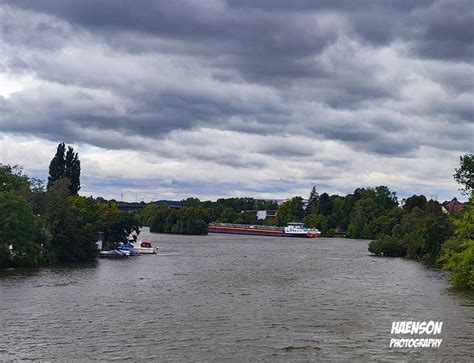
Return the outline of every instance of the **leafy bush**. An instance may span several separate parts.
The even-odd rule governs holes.
[[[446,263],[443,268],[450,271],[449,279],[454,285],[459,287],[474,288],[474,240],[470,239],[461,244],[461,251],[459,252],[452,251],[448,258]]]
[[[401,257],[405,256],[406,251],[401,242],[396,238],[391,236],[385,235],[381,235],[380,237],[373,241],[369,243],[369,252],[373,253],[380,256],[381,255],[391,257]]]
[[[449,280],[456,286],[461,287],[474,288],[474,198],[471,198],[471,203],[469,207],[453,221],[454,227],[454,233],[453,237],[445,242],[443,246],[443,252],[438,262],[444,263],[443,269],[450,271]]]

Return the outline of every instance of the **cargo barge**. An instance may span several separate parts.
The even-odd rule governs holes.
[[[255,235],[269,236],[292,237],[301,237],[312,238],[319,237],[322,233],[317,229],[311,229],[305,228],[303,223],[290,223],[285,227],[255,225],[219,223],[210,223],[208,226],[208,232],[213,233],[223,233],[234,234]]]

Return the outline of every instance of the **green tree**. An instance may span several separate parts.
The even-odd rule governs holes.
[[[209,204],[208,207],[205,207],[203,212],[204,214],[204,220],[208,223],[212,222],[216,222],[223,211],[223,208],[215,205],[216,204]]]
[[[308,205],[306,211],[306,212],[308,215],[312,214],[317,213],[317,208],[319,200],[319,194],[315,186],[314,185],[311,191],[308,200]]]
[[[69,189],[71,195],[77,195],[80,189],[80,176],[81,168],[80,161],[78,157],[78,154],[74,152],[73,148],[69,145],[65,158],[65,172],[64,176],[69,178],[70,182]]]
[[[23,174],[22,168],[18,166],[13,166],[0,164],[0,192],[7,192],[11,191],[24,196],[29,192],[31,184],[30,180],[27,176]]]
[[[157,208],[150,220],[150,231],[156,233],[163,233],[186,234],[194,235],[199,234],[207,234],[207,226],[208,224],[206,220],[207,216],[204,208],[192,206],[185,206],[177,209],[164,205]],[[237,213],[231,208],[227,208],[233,216]]]
[[[47,203],[44,218],[48,233],[48,246],[54,254],[59,262],[75,262],[89,260],[97,257],[97,249],[96,245],[97,233],[88,223],[92,217],[89,216],[90,210],[81,210],[79,206],[74,206],[74,200],[69,195],[69,181],[66,177],[54,183],[49,189],[47,193]]]
[[[435,201],[429,201],[425,207],[425,214],[422,219],[420,231],[423,237],[424,243],[423,242],[422,258],[427,262],[431,264],[436,262],[439,257],[443,243],[452,236],[453,229],[452,224],[448,216],[444,213],[442,211],[441,205]]]
[[[401,220],[405,214],[405,211],[399,207],[395,207],[390,210],[386,211],[380,215],[370,222],[370,229],[374,237],[376,237],[381,234],[385,234],[388,235],[392,234],[394,227],[399,224]]]
[[[200,199],[198,198],[188,197],[190,198],[185,199],[181,201],[181,206],[187,207],[188,206],[196,207],[200,205]]]
[[[327,217],[321,214],[312,214],[304,218],[305,225],[311,228],[318,228],[323,234],[327,234],[329,230],[330,226],[329,222]]]
[[[451,236],[452,230],[451,223],[448,216],[442,212],[441,205],[437,202],[432,200],[423,205],[423,209],[415,205],[409,213],[400,208],[395,208],[388,214],[378,217],[370,223],[370,227],[371,233],[375,234],[377,238],[371,245],[370,251],[374,253],[381,253],[385,256],[394,256],[405,255],[409,258],[420,259],[427,263],[435,263],[439,256],[443,243]],[[404,252],[398,253],[400,247]],[[420,201],[424,198],[416,198]],[[388,234],[391,228],[391,236]],[[389,248],[391,252],[387,252]]]
[[[342,209],[343,209],[342,216],[343,216],[340,222],[343,229],[343,230],[347,230],[348,226],[349,226],[351,213],[357,200],[355,196],[351,194],[348,195],[344,197]]]
[[[327,193],[324,193],[320,195],[317,209],[318,213],[324,215],[324,216],[328,216],[332,213],[333,207],[333,201]]]
[[[23,169],[17,165],[13,166],[0,164],[0,192],[10,191],[15,193],[15,194],[23,196],[32,206],[34,214],[38,215],[42,215],[44,211],[45,201],[45,196],[43,184],[41,180],[29,177],[23,173]]]
[[[350,215],[350,222],[347,231],[348,236],[354,238],[375,238],[380,233],[388,233],[394,223],[392,217],[386,217],[398,204],[396,194],[392,192],[385,186],[379,186],[375,188],[358,189],[354,192],[354,196],[358,199],[355,203]]]
[[[87,236],[89,242],[82,248],[89,248],[87,254],[93,257],[96,251],[96,246],[94,243],[97,239],[99,231],[103,232],[104,227],[101,221],[102,216],[105,212],[106,209],[104,204],[96,202],[92,197],[72,196],[67,197],[68,206],[75,218],[82,234]]]
[[[233,221],[233,223],[240,224],[254,225],[258,223],[257,222],[256,211],[242,211],[242,212],[238,214],[236,218]]]
[[[178,210],[171,208],[170,208],[166,217],[164,221],[163,232],[166,233],[173,233],[173,228],[177,223],[178,222],[179,214]]]
[[[14,266],[37,266],[44,262],[44,254],[39,240],[41,227],[41,220],[33,212],[31,206],[24,197],[18,195],[11,191],[7,192],[2,191],[0,195],[0,267],[4,268]]]
[[[295,222],[302,221],[304,216],[303,201],[302,197],[296,196],[279,206],[278,211],[276,218],[276,222],[278,226],[283,226],[290,222]]]
[[[65,143],[60,143],[57,148],[56,154],[51,161],[49,167],[49,172],[48,181],[47,185],[48,189],[56,182],[65,176],[66,169],[65,154]]]
[[[388,257],[403,257],[406,252],[403,246],[400,241],[396,238],[391,236],[386,235],[382,235],[377,239],[369,243],[368,251],[376,255],[382,255]]]
[[[236,212],[233,208],[228,207],[224,209],[219,217],[218,216],[217,222],[224,223],[233,223],[233,222],[236,218],[238,214]]]
[[[377,212],[379,216],[392,209],[398,206],[397,197],[395,192],[391,192],[387,186],[378,186],[373,190],[374,194],[374,200],[377,207]],[[368,193],[372,191],[369,187]]]
[[[471,195],[474,191],[474,154],[468,153],[460,157],[460,164],[459,168],[455,169],[454,180],[455,178],[456,182],[462,186],[461,191],[467,195]]]
[[[444,263],[443,269],[450,271],[449,280],[456,286],[461,287],[474,288],[474,200],[471,199],[469,207],[454,219],[454,233],[451,239],[445,242],[443,246],[443,252],[438,262]]]
[[[449,270],[450,272],[449,280],[456,286],[460,287],[464,287],[474,289],[474,239],[470,239],[465,241],[460,245],[461,251],[459,252],[453,252],[449,257],[445,265],[444,264],[444,269]]]
[[[276,210],[278,206],[276,201],[272,200],[255,200],[255,204],[254,209],[257,210]]]
[[[105,245],[109,248],[116,248],[120,242],[127,243],[130,238],[135,242],[140,232],[141,225],[134,214],[117,210],[114,208],[111,210],[109,209],[102,218],[104,223],[104,236],[106,244]]]
[[[219,199],[216,201],[216,205],[225,208],[231,208],[236,212],[238,213],[245,210],[251,210],[255,209],[256,203],[255,199],[246,197],[242,197],[244,198],[223,198]]]
[[[346,198],[339,196],[332,196],[333,202],[333,207],[331,215],[328,218],[328,222],[331,227],[332,228],[340,230],[345,230],[347,226],[344,222],[345,221],[344,204],[344,199]]]
[[[427,198],[423,195],[414,195],[408,198],[407,198],[403,207],[404,210],[409,213],[413,208],[417,207],[423,209],[427,203]]]
[[[150,218],[149,221],[150,232],[155,233],[163,233],[170,232],[171,227],[170,225],[174,224],[174,221],[167,220],[168,216],[172,213],[172,209],[169,205],[162,205],[158,207]]]
[[[172,232],[175,233],[190,235],[202,235],[207,234],[207,223],[203,219],[203,212],[201,208],[197,207],[183,207],[179,209],[178,216],[176,223],[172,228]]]
[[[156,204],[152,203],[147,205],[140,211],[139,210],[137,217],[141,224],[145,226],[150,226],[150,222],[153,217],[157,211],[158,210],[158,206]]]
[[[374,199],[367,197],[357,201],[351,213],[350,223],[348,227],[347,233],[349,237],[354,238],[372,238],[374,237],[370,228],[370,223],[376,216],[377,207],[375,203]]]
[[[64,143],[60,143],[57,148],[56,154],[50,162],[49,171],[48,183],[47,185],[48,189],[58,181],[63,178],[68,178],[69,182],[68,190],[71,195],[77,195],[80,188],[80,174],[81,170],[80,161],[77,153],[74,152],[73,148],[69,146],[67,152],[66,151]]]

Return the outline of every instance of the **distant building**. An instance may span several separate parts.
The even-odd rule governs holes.
[[[277,214],[277,210],[260,210],[262,211],[257,211],[257,220],[265,220],[268,218],[275,218]]]
[[[451,214],[463,211],[466,207],[465,205],[457,200],[457,198],[453,198],[450,202],[448,202],[442,206],[443,213],[444,212],[448,214]]]

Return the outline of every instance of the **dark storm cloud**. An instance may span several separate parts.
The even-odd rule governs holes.
[[[34,49],[50,51],[60,49],[67,41],[71,39],[72,34],[70,30],[70,26],[66,23],[53,20],[49,17],[26,18],[20,14],[16,13],[13,8],[3,7],[4,12],[1,18],[0,28],[1,42],[14,45],[19,44]],[[17,31],[20,26],[23,31]],[[0,2],[1,7],[2,1]]]
[[[0,100],[0,130],[37,135],[53,140],[62,139],[87,143],[107,148],[148,149],[146,144],[134,145],[129,136],[160,140],[173,131],[209,128],[261,135],[307,135],[317,140],[335,140],[360,151],[384,155],[408,155],[423,145],[457,150],[470,146],[462,130],[470,128],[473,112],[471,97],[473,92],[471,60],[473,45],[473,7],[471,1],[250,1],[222,1],[30,0],[4,0],[0,29],[3,58],[0,65],[6,73],[30,74],[47,83]],[[311,152],[293,145],[276,146],[269,143],[261,146],[259,152],[276,156],[311,157]],[[194,156],[204,160],[211,158],[226,165],[244,167],[228,154],[210,154],[206,151]],[[248,167],[264,167],[265,163],[248,162]],[[461,138],[455,141],[443,134]]]
[[[281,78],[286,79],[319,76],[322,71],[313,66],[307,58],[317,53],[337,39],[337,32],[329,27],[320,25],[316,19],[305,15],[265,12],[257,9],[247,12],[227,7],[225,3],[213,2],[193,2],[189,1],[165,2],[143,1],[140,5],[127,1],[47,1],[43,2],[31,1],[20,1],[10,3],[23,8],[54,15],[98,34],[110,43],[123,47],[128,51],[160,51],[163,45],[160,41],[155,45],[151,40],[144,45],[140,38],[145,35],[170,41],[177,41],[194,52],[210,58],[219,57],[214,62],[224,68],[231,67],[239,70],[242,76],[249,80],[277,81]],[[118,41],[124,33],[140,33],[133,37],[125,36],[123,42]],[[198,42],[199,48],[188,44]],[[173,51],[180,52],[184,50],[175,47]],[[36,37],[39,45],[44,41]]]
[[[313,73],[304,61],[292,62],[294,58],[301,59],[316,52],[337,38],[337,31],[313,31],[307,27],[315,23],[312,15],[336,14],[345,19],[355,35],[369,42],[386,44],[398,38],[403,38],[414,43],[413,49],[418,55],[446,59],[470,59],[473,55],[474,28],[473,23],[473,8],[471,0],[447,1],[422,0],[416,1],[288,1],[231,1],[226,2],[158,1],[147,0],[134,2],[124,0],[108,1],[78,0],[20,0],[8,1],[11,5],[51,14],[95,31],[108,32],[124,31],[142,32],[165,38],[206,42],[229,42],[240,47],[233,48],[235,53],[250,54],[265,59],[269,56],[278,57],[277,62],[262,68],[258,74],[269,72],[274,76],[281,74],[282,67],[293,76],[306,76]],[[242,67],[251,70],[258,65],[246,59],[240,59]],[[48,24],[39,24],[37,30],[44,33],[40,27],[48,28]],[[58,29],[52,26],[50,34],[56,34]],[[134,47],[131,41],[128,46]]]
[[[447,1],[437,2],[425,9],[418,9],[411,14],[410,19],[413,24],[421,19],[421,23],[416,31],[419,35],[414,40],[414,49],[421,57],[432,57],[438,59],[455,60],[457,59],[472,62],[474,55],[474,5],[471,0]]]

